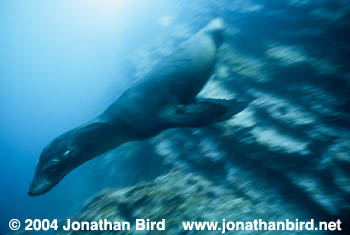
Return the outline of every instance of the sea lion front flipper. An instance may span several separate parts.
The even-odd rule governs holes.
[[[227,100],[223,99],[209,99],[198,99],[193,103],[186,105],[178,105],[172,113],[171,115],[168,115],[168,123],[175,127],[199,127],[222,121],[226,120],[230,118],[234,115],[240,112],[248,106],[249,102],[241,101],[234,99]]]

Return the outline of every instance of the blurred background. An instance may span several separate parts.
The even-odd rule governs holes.
[[[101,216],[111,219],[128,219],[119,207],[128,204],[127,211],[134,218],[168,219],[168,234],[176,234],[180,231],[181,221],[186,218],[202,220],[251,220],[258,217],[267,220],[281,220],[287,218],[330,220],[337,218],[348,219],[350,203],[350,128],[349,13],[350,5],[348,1],[276,0],[231,0],[211,1],[151,0],[139,1],[105,0],[1,1],[0,6],[0,167],[0,233],[8,233],[8,221],[13,218],[55,218],[62,219],[74,216],[78,219],[93,220]],[[225,41],[220,49],[215,72],[199,96],[217,98],[249,97],[254,99],[247,109],[227,121],[200,129],[183,128],[168,130],[149,140],[129,143],[83,165],[70,174],[51,191],[43,196],[32,198],[26,195],[40,152],[52,139],[66,131],[97,116],[123,92],[133,81],[156,69],[157,63],[176,49],[177,45],[200,29],[217,15],[225,20]]]

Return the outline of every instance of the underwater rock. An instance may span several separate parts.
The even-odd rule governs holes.
[[[209,180],[202,176],[179,170],[175,170],[167,174],[159,177],[149,183],[136,185],[118,190],[113,190],[109,189],[100,193],[94,198],[76,215],[71,219],[78,221],[97,221],[102,218],[111,221],[127,221],[131,222],[132,226],[130,231],[117,231],[121,234],[135,234],[134,221],[138,218],[150,219],[152,221],[166,220],[166,230],[161,232],[154,231],[144,232],[140,234],[180,234],[184,232],[182,226],[182,221],[222,221],[222,219],[237,221],[243,221],[249,218],[261,218],[267,221],[272,220],[283,220],[289,213],[280,210],[276,207],[270,206],[263,206],[259,200],[254,200],[244,195],[240,190],[230,189]],[[217,232],[211,231],[205,231],[201,234],[217,234]],[[66,233],[61,234],[79,234],[83,232],[75,231]],[[234,231],[238,234],[247,234],[247,231]],[[111,234],[111,232],[104,231],[97,234]]]
[[[282,64],[286,66],[307,61],[308,60],[307,56],[303,54],[300,50],[300,49],[290,46],[284,46],[280,45],[282,46],[275,46],[268,49],[266,53],[268,56],[280,61]]]

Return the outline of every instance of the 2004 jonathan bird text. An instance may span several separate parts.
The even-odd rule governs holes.
[[[97,221],[74,221],[70,219],[67,219],[65,224],[61,225],[64,231],[83,231],[87,230],[94,231],[116,231],[131,230],[131,223],[126,221],[110,221],[106,219],[101,219]],[[47,219],[40,220],[36,219],[34,220],[29,219],[25,220],[25,230],[30,230],[39,231],[41,230],[46,231],[51,229],[54,230],[59,230],[58,220],[54,218],[51,222]],[[165,229],[165,218],[160,221],[151,221],[148,219],[135,219],[135,230],[144,230],[149,231],[153,230],[164,231]]]

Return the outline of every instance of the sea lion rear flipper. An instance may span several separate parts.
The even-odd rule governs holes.
[[[223,99],[209,99],[198,99],[193,103],[186,105],[178,105],[173,113],[168,118],[170,124],[176,127],[199,127],[222,121],[226,120],[230,118],[234,115],[240,112],[248,106],[249,102],[241,101],[234,99],[227,100]]]

